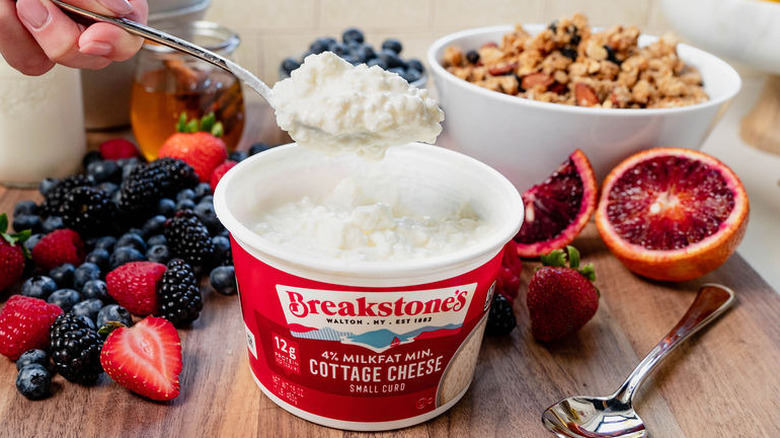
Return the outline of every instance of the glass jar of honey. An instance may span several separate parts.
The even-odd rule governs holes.
[[[148,161],[155,159],[160,147],[176,130],[176,124],[183,111],[190,118],[200,118],[212,111],[224,127],[223,139],[230,151],[238,145],[244,129],[245,109],[241,83],[232,74],[202,60],[157,44],[146,42],[141,50],[132,88],[130,115],[133,132],[141,151]],[[225,27],[211,22],[197,21],[180,25],[175,28],[162,28],[170,33],[190,41],[225,57],[230,57],[240,42],[238,35]]]

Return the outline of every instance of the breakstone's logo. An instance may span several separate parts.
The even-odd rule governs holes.
[[[463,323],[476,288],[476,283],[466,285],[436,289],[396,292],[364,292],[311,289],[277,285],[277,291],[288,325],[293,336],[303,338],[325,340],[358,345],[379,352],[420,339],[451,335],[459,330]]]

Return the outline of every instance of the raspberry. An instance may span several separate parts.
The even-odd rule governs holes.
[[[173,259],[168,263],[167,268],[161,279],[157,289],[159,305],[159,312],[158,316],[162,316],[178,327],[188,324],[197,319],[203,306],[200,290],[191,267],[181,259]]]
[[[37,266],[46,271],[67,263],[77,266],[83,262],[85,256],[84,251],[84,244],[79,234],[69,228],[64,228],[52,232],[43,237],[34,247],[32,256]]]
[[[490,336],[500,336],[509,334],[516,326],[516,320],[511,303],[500,293],[494,295],[489,312],[486,328],[486,334]]]
[[[212,173],[210,179],[210,186],[212,191],[215,191],[218,183],[225,174],[238,163],[234,161],[225,161],[225,162],[216,167]]]
[[[161,158],[145,166],[140,166],[131,173],[123,182],[120,189],[119,207],[123,212],[132,213],[149,213],[142,215],[145,220],[154,213],[160,199],[173,196],[179,191],[185,188],[193,188],[198,182],[198,178],[191,166],[181,160],[170,158]]]
[[[95,383],[102,371],[102,367],[100,363],[100,354],[103,340],[92,327],[86,318],[70,313],[59,315],[52,326],[50,333],[51,338],[50,345],[51,356],[57,370],[63,377],[69,381],[86,385]]]
[[[138,150],[134,144],[126,139],[117,138],[115,139],[108,140],[100,144],[99,149],[101,157],[106,160],[117,160],[127,158],[139,157]]]
[[[511,305],[517,297],[519,293],[520,279],[522,272],[522,263],[520,258],[517,253],[517,244],[514,240],[510,240],[505,246],[502,258],[502,264],[497,279],[497,291],[507,299]]]
[[[47,303],[43,300],[19,295],[12,295],[0,312],[0,353],[14,361],[23,353],[28,350],[45,348],[49,341],[49,329],[58,315],[62,314],[62,309],[56,305]]]
[[[107,193],[94,187],[79,187],[71,190],[64,197],[60,206],[59,211],[65,225],[81,234],[88,235],[102,235],[109,229],[115,218],[116,207]]]
[[[143,316],[158,312],[158,303],[156,285],[166,270],[166,266],[158,263],[145,261],[137,261],[124,264],[113,270],[106,275],[106,282],[109,295],[113,298],[123,307],[133,314]]]
[[[209,234],[208,228],[201,222],[192,210],[181,210],[172,218],[166,221],[165,230],[164,234],[174,255],[183,259],[188,263],[196,267],[201,267],[210,263],[214,250],[214,245]]]

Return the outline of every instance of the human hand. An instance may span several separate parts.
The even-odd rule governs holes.
[[[12,67],[27,75],[40,75],[48,71],[56,64],[85,69],[100,69],[115,61],[122,61],[130,58],[139,50],[143,42],[141,38],[130,34],[110,23],[94,23],[87,26],[76,22],[48,0],[0,0],[0,53]],[[65,0],[76,6],[106,15],[123,17],[146,24],[148,10],[147,0]]]

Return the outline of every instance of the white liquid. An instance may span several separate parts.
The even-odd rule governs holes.
[[[62,177],[76,172],[86,151],[81,85],[78,70],[57,65],[46,74],[38,77],[26,76],[11,67],[0,57],[0,183],[11,186],[28,187],[36,186],[45,177]]]
[[[442,130],[440,123],[445,117],[433,98],[429,98],[427,90],[413,87],[397,74],[387,72],[376,65],[370,68],[364,64],[353,66],[329,51],[318,55],[308,55],[301,67],[292,72],[291,77],[276,83],[273,88],[272,103],[276,110],[277,122],[300,145],[333,154],[355,152],[361,155],[380,158],[388,147],[416,141],[433,143]]]

